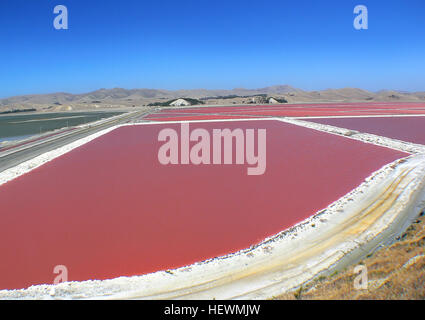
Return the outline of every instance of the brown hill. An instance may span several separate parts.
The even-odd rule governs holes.
[[[0,111],[34,108],[41,111],[54,111],[75,110],[105,108],[132,107],[167,101],[171,99],[186,98],[202,99],[207,104],[240,104],[255,101],[266,101],[266,99],[254,99],[255,96],[282,98],[290,103],[317,102],[340,102],[395,101],[425,101],[425,92],[419,92],[413,93],[389,90],[383,90],[375,93],[365,90],[354,88],[330,89],[319,91],[306,91],[286,85],[279,85],[256,89],[237,88],[230,90],[214,90],[202,89],[184,90],[134,89],[115,88],[111,89],[100,89],[92,92],[80,94],[72,94],[62,92],[47,94],[26,95],[0,99]]]

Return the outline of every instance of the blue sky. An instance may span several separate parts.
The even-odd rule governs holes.
[[[206,1],[81,0],[0,0],[0,97],[24,94],[58,92],[82,93],[101,88],[143,88],[186,89],[194,88],[227,89],[238,87],[255,88],[278,84],[287,84],[307,90],[348,87],[358,87],[371,90],[386,88],[425,92],[425,1],[421,0],[353,0],[242,1],[222,0]],[[369,12],[369,29],[360,31],[353,29],[353,8],[359,4],[367,5]],[[55,30],[53,26],[55,5],[66,5],[69,12],[69,30]]]

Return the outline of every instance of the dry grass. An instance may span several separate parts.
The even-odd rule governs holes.
[[[368,290],[356,290],[354,287],[354,279],[358,276],[354,272],[354,266],[328,277],[321,277],[305,287],[300,288],[296,292],[288,293],[276,298],[279,299],[393,299],[425,299],[425,218],[422,214],[395,243],[376,252],[359,263],[367,266],[368,276]]]

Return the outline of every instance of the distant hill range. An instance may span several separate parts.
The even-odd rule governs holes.
[[[387,101],[414,102],[425,101],[425,92],[408,92],[389,90],[382,90],[377,93],[355,88],[331,89],[319,91],[306,91],[286,85],[279,85],[257,89],[250,89],[238,88],[230,90],[209,90],[205,89],[179,90],[174,91],[155,89],[124,89],[120,88],[108,89],[102,89],[82,94],[58,93],[35,95],[26,95],[0,99],[0,112],[35,108],[40,111],[62,111],[113,108],[124,107],[128,108],[147,105],[163,104],[174,99],[185,98],[195,101],[201,101],[205,104],[232,104],[255,103],[267,103],[272,98],[290,103],[350,102]]]

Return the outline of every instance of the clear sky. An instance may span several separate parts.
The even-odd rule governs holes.
[[[278,84],[287,84],[307,90],[348,87],[358,87],[371,90],[390,89],[425,91],[425,0],[320,0],[235,1],[229,0],[164,1],[124,0],[0,0],[0,97],[24,94],[58,92],[80,93],[98,89],[115,87],[138,88],[189,89],[193,88],[228,89],[239,87],[255,88]],[[353,28],[354,7],[359,4],[367,5],[369,12],[369,29],[358,31]],[[54,15],[53,8],[57,5],[66,5],[69,12],[69,30],[55,30],[53,26]]]

